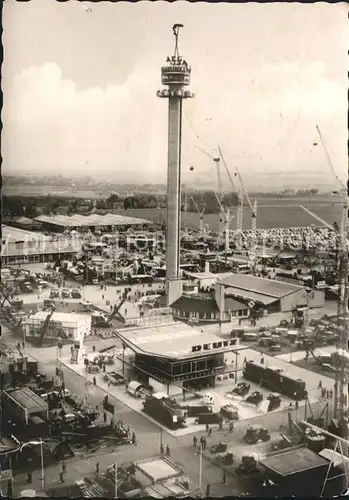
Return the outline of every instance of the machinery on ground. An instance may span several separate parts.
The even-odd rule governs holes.
[[[271,393],[267,398],[268,402],[269,400],[268,412],[274,411],[276,409],[280,407],[281,403],[281,399],[280,394],[275,393]]]
[[[235,471],[239,474],[245,476],[252,475],[260,472],[259,471],[257,460],[253,455],[243,455],[242,458],[241,462]]]
[[[246,444],[256,444],[260,442],[268,442],[271,438],[269,431],[264,427],[256,425],[252,426],[253,425],[249,426],[243,439]]]
[[[245,382],[241,382],[232,390],[232,394],[235,394],[244,397],[250,390],[250,384],[248,384]]]
[[[230,421],[238,421],[239,419],[239,411],[237,407],[228,404],[221,407],[220,410],[221,415],[226,418]]]
[[[185,409],[176,403],[174,399],[172,399],[164,393],[155,393],[151,395],[147,395],[145,400],[143,403],[143,411],[165,426],[171,429],[177,429],[183,427],[185,420]]]
[[[38,346],[40,347],[43,345],[43,341],[51,318],[55,310],[55,309],[54,305],[51,310],[47,315],[39,331],[39,335]]]
[[[294,378],[277,367],[269,367],[262,364],[251,361],[246,361],[243,373],[244,378],[261,386],[295,400],[302,400],[305,398],[306,388],[304,380]]]
[[[246,402],[257,406],[264,398],[262,393],[259,391],[253,391],[244,401]]]
[[[223,442],[220,442],[216,444],[212,446],[211,445],[210,451],[212,454],[223,453],[227,451],[227,444]]]

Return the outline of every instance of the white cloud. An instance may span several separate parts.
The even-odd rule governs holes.
[[[139,67],[121,85],[107,85],[78,91],[73,81],[63,78],[60,67],[52,62],[39,67],[28,68],[16,77],[13,85],[4,85],[5,105],[3,111],[5,145],[4,152],[5,171],[15,166],[22,169],[53,170],[73,174],[104,174],[115,178],[144,181],[164,181],[166,166],[167,105],[155,97],[156,90],[159,86],[159,73],[152,68]],[[246,173],[248,177],[254,169],[279,170],[281,161],[289,171],[304,164],[305,168],[314,169],[314,159],[308,151],[314,137],[316,124],[324,125],[329,143],[338,144],[338,138],[333,137],[333,120],[337,120],[347,95],[344,86],[327,80],[325,63],[318,62],[302,67],[295,64],[281,62],[264,67],[258,74],[248,73],[235,81],[229,77],[231,68],[226,68],[227,79],[223,73],[207,75],[196,73],[195,82],[202,82],[196,93],[196,99],[185,103],[185,114],[192,129],[184,122],[184,164],[196,164],[204,177],[210,173],[207,161],[197,149],[195,143],[212,148],[218,143],[222,145],[229,160],[253,163]],[[9,128],[16,130],[16,134],[6,135]],[[20,147],[14,148],[20,135]],[[298,146],[307,144],[304,151]],[[197,134],[203,142],[196,139]]]

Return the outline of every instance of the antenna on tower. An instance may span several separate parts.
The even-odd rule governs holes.
[[[174,54],[174,58],[179,58],[178,42],[179,34],[179,29],[184,27],[184,25],[182,24],[174,24],[173,27],[173,33],[175,37],[175,45]]]

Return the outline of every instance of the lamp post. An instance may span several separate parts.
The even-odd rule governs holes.
[[[115,462],[115,486],[114,495],[116,500],[118,497],[118,488],[117,477],[117,473],[118,469],[117,462]]]
[[[200,498],[202,495],[202,445],[200,445],[199,454],[199,492]]]
[[[44,465],[43,452],[43,441],[41,438],[40,441],[30,441],[25,443],[21,445],[19,451],[22,452],[23,448],[27,446],[32,445],[37,446],[35,445],[40,445],[41,455],[41,481],[42,489],[46,488],[45,487]]]

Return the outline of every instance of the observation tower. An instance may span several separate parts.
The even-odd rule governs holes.
[[[180,275],[180,232],[181,226],[180,219],[181,197],[181,152],[182,130],[182,110],[183,100],[195,97],[187,88],[190,83],[191,69],[187,62],[179,54],[178,45],[179,31],[183,24],[174,24],[173,29],[175,40],[174,56],[167,57],[165,65],[161,67],[161,82],[166,88],[157,91],[157,96],[164,99],[168,99],[168,154],[167,177],[167,223],[166,246],[166,284],[167,306],[169,306],[182,295],[182,283]]]

